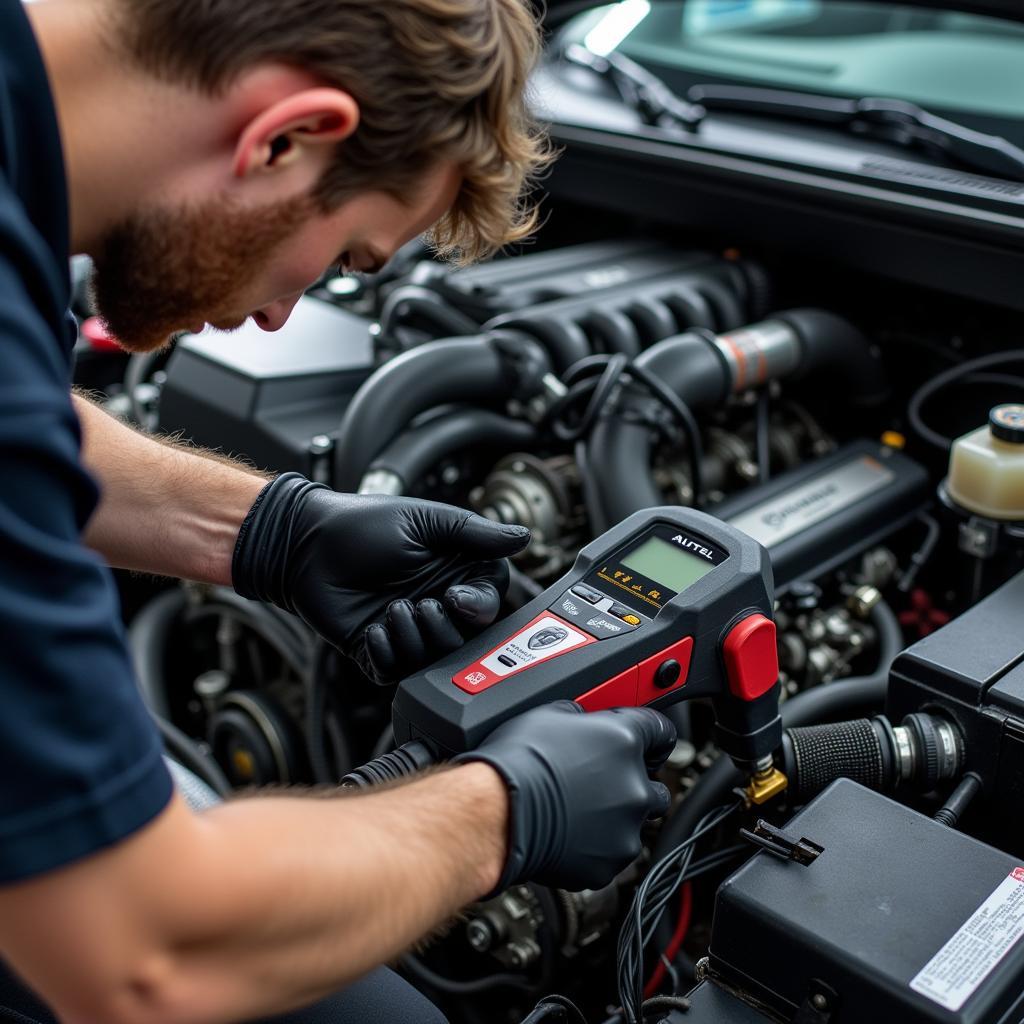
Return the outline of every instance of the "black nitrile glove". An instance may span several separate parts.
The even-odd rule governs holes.
[[[509,855],[496,893],[525,880],[572,891],[602,888],[639,855],[641,824],[666,813],[671,801],[666,786],[649,778],[649,773],[661,767],[675,746],[676,729],[665,716],[649,708],[624,708],[587,714],[573,701],[561,701],[530,710],[498,727],[477,749],[458,756],[455,762],[482,761],[496,769],[508,785],[510,804]]]
[[[301,617],[319,635],[356,660],[369,676],[382,684],[397,680],[463,645],[464,637],[490,624],[497,616],[509,576],[505,558],[523,549],[530,539],[527,528],[497,524],[466,510],[432,502],[398,497],[341,495],[294,472],[279,476],[263,490],[241,527],[231,567],[235,591],[246,597],[274,604]]]

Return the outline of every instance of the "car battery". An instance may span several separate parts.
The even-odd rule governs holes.
[[[709,980],[783,1020],[860,1024],[868,1021],[907,1024],[1018,1024],[1024,1012],[1024,866],[1020,861],[849,780],[840,779],[786,824],[784,834],[822,848],[808,864],[760,851],[723,883],[717,894],[708,965]]]
[[[1019,812],[1024,798],[1024,631],[1024,573],[1020,574],[955,619],[900,653],[891,669],[885,712],[891,722],[899,722],[909,713],[925,710],[953,721],[962,739],[966,770],[976,773],[982,780],[982,790],[969,809],[963,825],[983,840],[1024,857],[1024,816]]]

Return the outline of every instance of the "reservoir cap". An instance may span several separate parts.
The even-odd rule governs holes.
[[[1018,404],[1004,404],[993,408],[990,413],[990,429],[993,436],[1007,443],[1024,445],[1024,405]]]

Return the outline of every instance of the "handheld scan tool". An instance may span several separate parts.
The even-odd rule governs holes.
[[[758,803],[785,787],[785,779],[772,766],[771,752],[781,744],[771,564],[766,550],[749,536],[708,515],[678,506],[639,511],[582,549],[570,573],[514,614],[498,622],[451,655],[400,683],[392,709],[397,742],[419,741],[439,760],[473,748],[501,723],[537,705],[562,699],[576,700],[586,711],[645,705],[661,709],[683,699],[711,698],[716,721],[716,742],[752,780],[749,796]]]

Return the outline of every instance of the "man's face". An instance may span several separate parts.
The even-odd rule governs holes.
[[[455,167],[443,167],[428,174],[415,198],[406,205],[385,193],[370,192],[356,196],[331,213],[323,214],[307,196],[285,199],[259,207],[245,207],[224,198],[174,207],[159,204],[138,212],[110,233],[97,255],[94,288],[98,311],[119,343],[132,352],[144,352],[162,348],[174,333],[184,330],[199,331],[207,324],[226,331],[242,325],[251,315],[264,330],[277,330],[285,323],[300,295],[334,263],[353,271],[373,271],[388,260],[401,245],[427,231],[453,204],[462,180]]]

